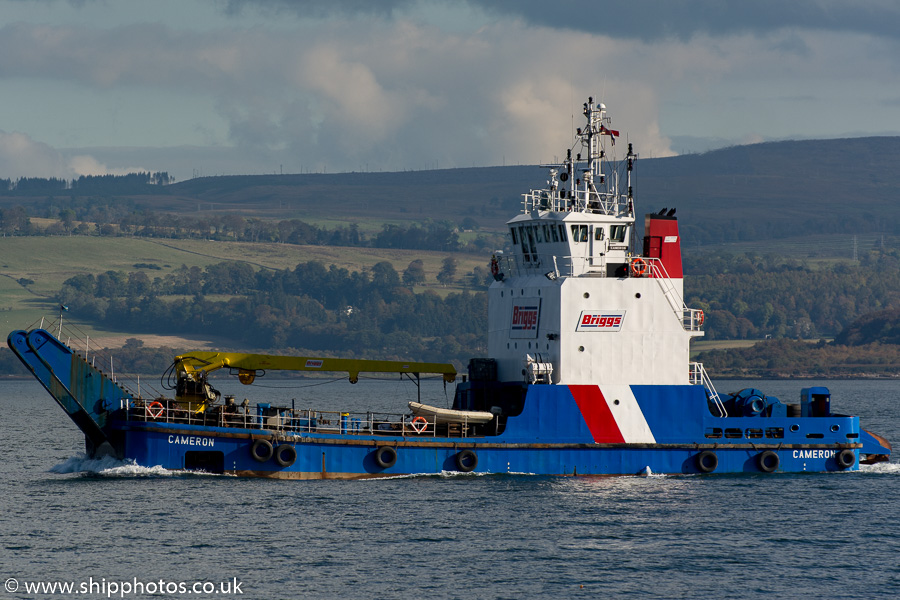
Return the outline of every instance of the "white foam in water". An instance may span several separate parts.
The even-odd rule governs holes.
[[[900,474],[900,463],[892,462],[882,462],[869,465],[863,464],[860,465],[860,472],[879,474]]]
[[[188,474],[193,475],[210,475],[201,472],[178,470],[169,470],[159,466],[147,467],[139,466],[132,460],[119,460],[109,456],[96,459],[90,458],[82,453],[68,459],[61,463],[50,468],[50,472],[62,474],[79,473],[85,473],[107,477],[153,477],[176,476]]]

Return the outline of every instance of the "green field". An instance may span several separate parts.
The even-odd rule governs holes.
[[[692,356],[698,353],[711,350],[717,350],[739,348],[746,348],[751,347],[762,340],[757,339],[743,340],[705,340],[696,338],[691,342],[690,351]]]
[[[155,240],[144,238],[106,238],[82,236],[60,236],[56,237],[0,237],[0,320],[6,331],[26,327],[46,316],[56,317],[58,310],[54,297],[66,279],[81,273],[100,273],[110,270],[129,272],[139,270],[133,265],[141,263],[158,265],[161,270],[145,270],[150,278],[162,276],[184,265],[201,267],[229,260],[246,262],[258,268],[285,269],[293,268],[299,263],[313,260],[357,271],[368,268],[381,261],[389,261],[400,274],[413,259],[423,260],[426,276],[426,286],[417,286],[415,291],[432,290],[442,295],[463,289],[462,285],[442,287],[435,280],[445,257],[452,256],[458,260],[457,279],[461,279],[476,266],[487,267],[489,257],[469,254],[446,254],[437,252],[261,243],[223,242],[192,240]],[[111,333],[95,326],[80,324],[90,335],[102,335]],[[20,285],[19,279],[32,280],[31,284]]]

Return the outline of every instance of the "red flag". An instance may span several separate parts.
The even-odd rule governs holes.
[[[601,125],[600,131],[602,134],[606,134],[615,137],[619,137],[619,131],[617,130],[612,130],[607,128],[603,125]]]

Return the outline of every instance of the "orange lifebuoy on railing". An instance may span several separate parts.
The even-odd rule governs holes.
[[[631,262],[631,267],[633,276],[638,277],[644,276],[647,270],[647,263],[640,258],[636,258]]]
[[[157,401],[155,401],[146,406],[146,412],[148,417],[154,418],[158,418],[162,415],[165,410],[163,404]]]
[[[703,310],[699,310],[698,313],[698,327],[702,326],[705,318]]]
[[[428,421],[422,416],[417,416],[412,420],[411,425],[414,430],[419,434],[423,433],[426,429],[428,425]]]

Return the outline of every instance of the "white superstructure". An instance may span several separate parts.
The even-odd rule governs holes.
[[[680,243],[674,211],[646,216],[643,249],[636,250],[632,171],[636,157],[629,143],[623,160],[615,160],[615,140],[619,132],[611,129],[605,106],[590,99],[584,106],[587,127],[577,130],[576,142],[563,164],[551,167],[547,188],[525,193],[524,212],[508,222],[513,253],[498,263],[494,282],[489,291],[489,356],[497,360],[499,381],[522,378],[533,383],[592,384],[696,384],[689,367],[689,338],[701,334],[702,312],[684,307]]]

